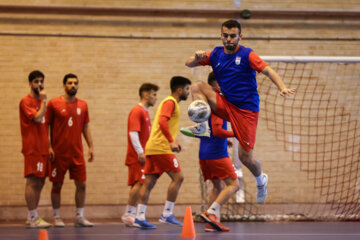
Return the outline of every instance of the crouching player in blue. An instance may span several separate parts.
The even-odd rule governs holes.
[[[227,121],[224,120],[212,113],[208,121],[210,132],[210,137],[200,137],[200,146],[199,153],[200,165],[203,175],[204,181],[210,180],[212,182],[213,186],[212,190],[209,196],[209,209],[205,212],[207,213],[206,217],[211,219],[210,223],[207,223],[205,227],[205,231],[229,231],[229,229],[220,223],[220,207],[227,202],[233,194],[240,189],[240,184],[236,175],[232,160],[229,157],[227,148],[228,146],[228,142],[227,138],[234,137],[234,133],[227,130]],[[213,72],[211,72],[208,77],[208,83],[215,91],[219,92],[219,86],[214,76]],[[196,137],[191,132],[184,128],[180,130],[184,135]],[[227,186],[223,189],[223,183]]]

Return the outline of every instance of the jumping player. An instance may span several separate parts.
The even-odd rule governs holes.
[[[32,228],[46,228],[52,226],[38,215],[37,209],[40,198],[41,192],[45,182],[45,178],[49,175],[50,168],[49,145],[48,132],[44,114],[45,115],[47,95],[44,89],[44,74],[39,71],[33,71],[29,74],[28,78],[30,89],[30,93],[21,100],[19,105],[21,133],[22,139],[22,152],[24,156],[24,175],[26,179],[25,192],[25,198],[28,210],[28,217],[27,224]]]
[[[78,79],[76,75],[70,73],[64,76],[63,83],[65,93],[61,96],[53,99],[49,101],[46,114],[51,133],[51,144],[53,153],[53,157],[51,179],[53,185],[51,197],[54,214],[54,227],[64,227],[64,223],[60,216],[60,194],[64,179],[65,173],[69,170],[71,179],[73,179],[76,187],[75,197],[76,207],[76,214],[74,224],[77,227],[91,227],[94,225],[86,219],[83,214],[84,210],[86,190],[86,170],[81,135],[83,135],[88,145],[89,156],[88,161],[90,162],[94,161],[93,144],[90,131],[88,107],[86,102],[77,98],[76,95],[79,85]]]
[[[130,112],[128,118],[128,144],[125,164],[128,166],[128,184],[130,187],[128,203],[126,207],[125,212],[122,217],[122,221],[128,226],[132,226],[135,220],[136,214],[136,206],[138,199],[138,193],[145,179],[144,170],[145,158],[144,147],[150,135],[151,125],[148,108],[155,105],[157,98],[157,92],[159,88],[157,85],[150,83],[143,83],[139,89],[140,103],[135,106]]]
[[[215,229],[211,224],[207,223],[205,227],[205,231],[229,231],[229,228],[223,226],[220,222],[220,207],[227,202],[232,195],[240,189],[240,184],[237,177],[233,163],[229,156],[227,148],[228,146],[228,142],[227,138],[234,137],[234,133],[227,130],[227,122],[212,113],[208,120],[208,124],[210,129],[210,137],[200,137],[200,144],[199,153],[200,165],[203,175],[204,181],[210,180],[212,182],[213,186],[209,196],[209,207],[207,212],[216,216],[217,225]],[[208,77],[208,83],[215,91],[219,92],[220,89],[212,71]],[[186,132],[185,128],[180,131],[186,135],[191,136],[192,133]],[[227,186],[223,190],[223,183]]]
[[[155,185],[158,179],[165,171],[171,179],[167,194],[167,200],[165,204],[164,209],[159,221],[165,223],[182,226],[182,223],[177,220],[173,213],[174,205],[180,188],[184,178],[178,161],[173,152],[181,152],[181,146],[177,143],[176,138],[179,126],[180,111],[178,103],[183,100],[187,99],[190,92],[190,86],[191,82],[189,79],[179,76],[175,76],[170,80],[171,95],[165,98],[160,104],[157,110],[150,135],[148,142],[146,144],[145,150],[146,160],[144,169],[145,171],[145,181],[140,190],[136,218],[133,226],[141,228],[155,228],[157,227],[147,221],[145,215],[147,204],[151,190]]]
[[[235,20],[228,20],[221,25],[221,39],[224,46],[215,48],[210,52],[196,51],[194,55],[188,58],[185,65],[189,67],[194,67],[202,65],[211,65],[215,76],[220,86],[223,95],[216,93],[212,90],[211,86],[204,82],[197,83],[192,86],[191,91],[194,100],[201,99],[208,102],[213,112],[224,120],[230,121],[233,130],[236,137],[239,141],[239,157],[242,163],[249,169],[256,179],[257,187],[257,202],[261,204],[265,202],[267,195],[268,176],[263,174],[259,160],[254,159],[252,155],[255,142],[259,108],[259,95],[257,91],[256,75],[256,71],[264,74],[271,79],[274,84],[278,87],[281,96],[288,96],[294,93],[296,89],[288,89],[283,82],[278,74],[252,51],[252,49],[239,45],[241,38],[241,25]],[[204,212],[202,218],[216,227],[215,215]],[[194,128],[190,130],[196,131],[199,128]],[[207,131],[203,128],[201,132]]]

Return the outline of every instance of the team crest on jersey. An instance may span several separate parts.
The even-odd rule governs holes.
[[[236,65],[240,65],[241,61],[241,57],[236,57],[235,61]]]
[[[77,114],[80,115],[81,113],[81,108],[77,108]]]

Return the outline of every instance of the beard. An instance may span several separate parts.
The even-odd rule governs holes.
[[[187,100],[188,96],[188,95],[184,93],[184,95],[183,93],[180,97],[180,100],[184,100],[183,101]]]
[[[66,93],[70,96],[75,96],[77,92],[77,89],[71,88],[73,89],[66,89]]]
[[[237,47],[237,43],[235,46],[235,44],[233,45],[225,45],[225,48],[230,51],[235,51]]]

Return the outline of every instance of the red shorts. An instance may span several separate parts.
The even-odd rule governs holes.
[[[236,179],[237,177],[234,166],[232,160],[228,157],[223,157],[225,158],[206,160],[201,160],[199,161],[200,165],[203,175],[204,181],[214,179],[224,179],[229,178]]]
[[[138,163],[136,163],[128,165],[128,184],[129,186],[133,186],[136,182],[139,182],[141,184],[143,184],[145,179],[144,170],[144,165],[142,165]]]
[[[163,172],[180,172],[181,170],[179,163],[176,158],[177,157],[173,154],[163,154],[159,155],[146,155],[146,160],[144,170],[146,175],[147,174],[156,174],[160,176],[161,176]]]
[[[73,179],[77,181],[85,182],[86,180],[86,166],[85,161],[83,157],[56,157],[56,154],[54,160],[51,164],[51,175],[50,180],[53,182],[58,182],[63,183],[65,174],[66,174],[67,170],[69,170],[70,174],[70,179]]]
[[[244,110],[237,107],[231,103],[227,101],[223,95],[216,93],[217,109],[213,112],[221,118],[231,123],[232,129],[235,135],[243,149],[248,152],[254,148],[258,118],[258,112],[254,111]]]
[[[49,176],[50,176],[51,171],[50,162],[50,156],[48,155],[24,155],[24,177],[26,177],[30,175],[33,175],[37,177],[42,178]]]

